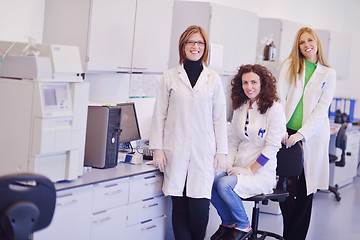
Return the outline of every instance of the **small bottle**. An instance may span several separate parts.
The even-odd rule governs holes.
[[[269,51],[270,45],[265,45],[264,49],[263,60],[268,61],[269,59]]]
[[[40,55],[40,51],[39,50],[36,46],[35,41],[35,39],[31,37],[28,38],[29,43],[26,46],[22,51],[22,56],[38,56]]]
[[[271,61],[275,61],[276,53],[276,48],[273,41],[272,41],[269,46],[269,60]]]

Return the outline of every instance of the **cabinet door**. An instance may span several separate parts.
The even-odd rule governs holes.
[[[135,203],[131,204],[128,205],[128,213],[127,226],[129,226],[146,221],[159,217],[166,215],[167,202],[167,198],[164,196],[160,196],[162,197],[158,197],[146,199],[140,202]]]
[[[94,214],[92,218],[91,240],[121,240],[125,239],[126,223],[126,214],[127,210],[126,206],[117,208],[102,212],[98,214]]]
[[[129,183],[127,178],[123,178],[119,180],[109,181],[103,182],[95,185],[93,189],[94,198],[93,201],[93,211],[94,213],[120,206],[128,203],[128,199]]]
[[[231,74],[235,72],[237,68],[243,64],[255,63],[257,34],[258,32],[258,18],[256,14],[251,12],[214,4],[212,6],[212,10],[209,34],[209,38],[211,43],[219,44],[223,46],[223,61],[222,72]]]
[[[281,33],[280,46],[280,51],[279,56],[281,61],[284,61],[289,55],[292,49],[294,41],[297,31],[301,28],[305,26],[304,24],[286,20],[282,20]]]
[[[126,240],[143,239],[165,240],[166,215],[162,217],[143,222],[133,226],[127,228],[126,233]]]
[[[173,0],[137,0],[136,23],[134,37],[133,62],[132,63],[133,71],[138,72],[162,72],[168,68],[169,54],[170,46],[171,26],[172,14]]]
[[[162,189],[163,179],[163,175],[160,173],[147,173],[149,174],[144,174],[135,176],[130,178],[129,197],[129,203],[133,203],[139,201],[153,197],[163,195]]]
[[[87,70],[120,71],[129,71],[131,64],[133,37],[133,33],[135,17],[136,0],[93,0],[91,8],[90,25],[88,43],[88,57]]]
[[[91,219],[92,197],[92,192],[91,187],[86,187],[84,188],[80,188],[68,190],[61,191],[57,192],[57,199],[56,206],[53,218],[51,224],[46,228],[40,231],[34,233],[34,240],[48,240],[50,239],[54,240],[75,239],[90,239],[91,227]]]

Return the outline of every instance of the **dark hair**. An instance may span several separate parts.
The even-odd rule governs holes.
[[[203,56],[201,57],[201,61],[206,67],[207,65],[207,64],[209,49],[208,39],[205,31],[201,26],[191,25],[184,31],[180,37],[179,42],[178,51],[179,49],[179,63],[182,64],[186,60],[185,45],[188,40],[192,34],[196,33],[200,33],[205,42],[205,46]]]
[[[234,110],[241,106],[249,99],[246,95],[243,89],[242,84],[242,78],[243,74],[247,73],[252,72],[256,74],[260,77],[261,85],[261,89],[257,101],[258,109],[261,114],[264,114],[267,110],[269,108],[273,105],[273,102],[279,100],[276,91],[276,80],[275,78],[267,68],[261,65],[257,64],[253,65],[249,64],[247,65],[243,65],[239,68],[238,72],[234,77],[231,82],[232,87],[231,92],[232,106]]]

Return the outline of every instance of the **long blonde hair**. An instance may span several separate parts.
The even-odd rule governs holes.
[[[317,44],[317,55],[318,63],[327,67],[330,67],[326,59],[322,48],[321,43],[317,35],[314,30],[308,27],[304,27],[300,29],[299,29],[295,37],[291,53],[287,59],[290,61],[290,66],[288,70],[288,78],[291,84],[292,82],[296,83],[298,79],[297,80],[298,75],[300,80],[304,71],[305,66],[304,62],[305,58],[301,52],[299,47],[300,37],[304,32],[306,32],[312,35]]]

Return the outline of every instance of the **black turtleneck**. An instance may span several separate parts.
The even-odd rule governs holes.
[[[190,81],[192,87],[194,87],[203,69],[202,63],[202,59],[201,59],[197,61],[192,61],[187,59],[184,63],[184,68],[187,74]]]

